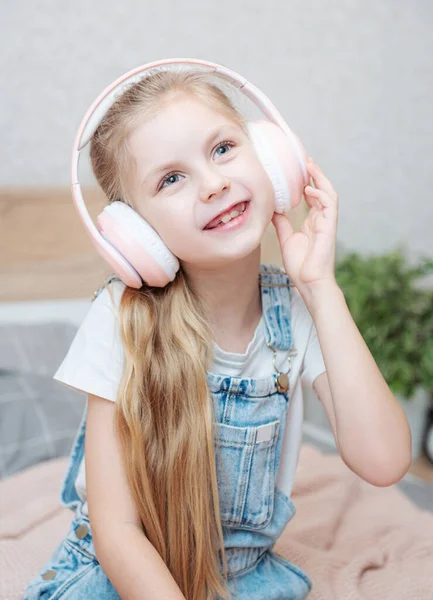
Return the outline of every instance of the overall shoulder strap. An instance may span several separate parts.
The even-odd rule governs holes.
[[[267,264],[260,264],[260,280],[263,314],[267,332],[267,341],[273,348],[283,350],[289,350],[292,346],[290,289],[293,285],[282,267],[275,264]]]
[[[116,280],[121,281],[120,277],[117,276],[113,274],[112,274],[108,276],[104,282],[93,294],[91,301],[92,302],[96,299],[105,287],[111,283],[111,282]]]

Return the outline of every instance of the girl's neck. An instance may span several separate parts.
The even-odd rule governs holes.
[[[213,332],[213,340],[224,350],[239,353],[244,353],[253,336],[262,314],[261,295],[259,282],[260,264],[260,245],[250,255],[225,267],[218,271],[207,272],[188,270],[188,276],[193,287],[202,300],[208,320]]]

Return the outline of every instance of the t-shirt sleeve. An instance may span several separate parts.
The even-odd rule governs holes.
[[[302,382],[306,385],[312,387],[313,383],[317,376],[326,370],[320,345],[314,321],[312,321],[310,332],[304,357],[303,369],[301,374]]]
[[[66,355],[53,377],[54,380],[85,394],[89,393],[100,396],[112,401],[116,401],[117,392],[123,368],[124,352],[119,333],[118,312],[121,296],[125,286],[121,281],[116,281],[110,284],[114,298],[114,304],[107,288],[103,288],[99,294],[93,301],[85,317],[78,330]]]

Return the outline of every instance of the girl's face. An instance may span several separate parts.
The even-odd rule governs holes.
[[[156,115],[138,126],[129,137],[129,149],[137,164],[133,184],[133,197],[136,211],[154,228],[165,244],[178,259],[191,266],[215,268],[249,255],[259,245],[274,212],[274,189],[249,139],[240,126],[209,107],[204,103],[184,94],[178,94],[174,100],[164,106]],[[233,228],[221,229],[205,229],[210,221],[234,205],[245,200],[247,208],[240,224]]]

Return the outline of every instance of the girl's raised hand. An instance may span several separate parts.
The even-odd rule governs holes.
[[[338,197],[331,183],[317,164],[309,157],[307,168],[315,187],[308,185],[304,188],[305,199],[309,207],[309,211],[300,232],[295,232],[287,216],[279,213],[274,213],[272,222],[276,230],[280,245],[285,271],[294,284],[299,290],[319,287],[323,283],[335,283],[335,253],[338,212]]]

